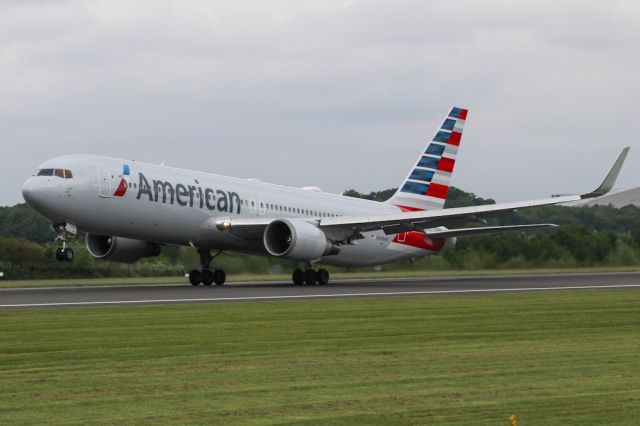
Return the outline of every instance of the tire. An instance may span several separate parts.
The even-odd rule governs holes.
[[[219,286],[224,285],[224,284],[226,280],[226,275],[224,271],[219,269],[216,269],[213,273],[214,280],[213,280],[215,284]]]
[[[210,286],[214,281],[214,274],[211,270],[207,269],[206,269],[201,272],[201,276],[202,284],[205,286]]]
[[[202,273],[198,270],[192,270],[189,274],[189,282],[194,286],[198,286],[202,281]]]
[[[64,261],[64,258],[62,248],[57,248],[55,251],[55,259],[58,261]]]
[[[321,285],[326,285],[328,284],[330,279],[330,275],[328,271],[325,269],[319,269],[317,275],[318,279],[318,283]]]
[[[303,285],[305,282],[305,273],[300,269],[295,269],[293,272],[292,276],[292,280],[294,285]]]
[[[62,251],[63,260],[66,261],[70,262],[73,261],[74,257],[74,252],[71,248],[67,248],[63,250]]]
[[[309,269],[304,272],[305,278],[305,284],[308,285],[316,285],[318,281],[318,275],[316,271],[312,269]]]

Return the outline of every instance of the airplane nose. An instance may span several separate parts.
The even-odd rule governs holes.
[[[66,222],[65,218],[68,205],[61,198],[59,188],[50,185],[48,182],[37,177],[31,177],[23,184],[22,192],[24,200],[35,210],[55,223],[62,223]]]
[[[42,208],[46,197],[45,190],[42,186],[37,184],[31,176],[24,184],[22,190],[22,194],[25,201],[34,208],[38,210],[40,206]]]

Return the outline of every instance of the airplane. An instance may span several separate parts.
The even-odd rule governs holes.
[[[354,267],[379,265],[433,254],[455,245],[457,238],[511,232],[534,232],[557,227],[549,223],[505,226],[460,227],[526,208],[553,205],[602,196],[612,189],[629,150],[625,148],[600,186],[593,191],[579,195],[566,195],[538,200],[444,209],[446,199],[468,112],[465,108],[453,107],[409,171],[394,195],[384,203],[323,192],[317,187],[298,188],[135,161],[94,155],[68,155],[46,160],[24,184],[22,194],[27,203],[51,222],[61,244],[55,253],[59,261],[72,261],[74,253],[67,243],[69,237],[79,231],[86,233],[85,246],[91,256],[103,260],[130,262],[159,254],[162,247],[167,245],[190,246],[196,249],[200,258],[200,269],[193,269],[188,276],[191,285],[224,285],[226,278],[225,271],[210,267],[214,258],[223,253],[256,254],[297,261],[305,266],[294,270],[292,280],[295,285],[326,285],[330,280],[329,272],[325,268],[313,269],[315,264]]]

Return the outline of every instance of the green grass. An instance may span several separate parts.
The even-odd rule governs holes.
[[[635,272],[640,271],[640,267],[635,266],[631,267],[594,267],[572,268],[511,269],[459,270],[414,270],[374,272],[370,271],[346,272],[332,272],[331,276],[333,280],[348,279],[375,279],[398,278],[443,277],[492,276],[522,275],[533,274],[591,273],[620,272]],[[171,276],[167,277],[130,277],[108,278],[78,278],[56,279],[16,280],[0,280],[0,288],[24,288],[47,287],[78,286],[131,285],[166,284],[187,283],[187,279],[180,276]],[[291,278],[289,274],[228,274],[227,279],[228,283],[253,281],[263,282],[284,281],[289,281]]]
[[[517,414],[519,424],[637,424],[640,417],[640,292],[632,290],[516,293],[493,295],[379,298],[284,302],[16,310],[0,310],[0,424],[111,424],[115,423],[230,424],[419,424],[430,423],[507,425],[510,415]]]

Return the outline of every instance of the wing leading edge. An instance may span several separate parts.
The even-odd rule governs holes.
[[[556,205],[579,200],[598,197],[606,194],[612,189],[630,148],[626,146],[621,153],[601,185],[593,191],[580,195],[569,195],[536,200],[467,207],[430,211],[409,212],[390,215],[363,217],[348,217],[328,218],[320,221],[320,228],[329,230],[331,234],[350,234],[373,230],[382,230],[387,234],[392,234],[400,232],[417,231],[423,232],[427,229],[464,223],[475,222],[481,222],[489,218],[512,213],[520,209]],[[524,230],[516,227],[503,229],[505,230],[520,231]],[[498,232],[498,227],[494,227],[493,232],[487,230],[487,234]],[[341,228],[343,232],[334,232]],[[462,230],[449,230],[458,231],[463,235]]]
[[[309,221],[316,224],[335,242],[347,242],[361,237],[359,233],[374,230],[383,230],[387,235],[412,231],[426,232],[430,236],[443,238],[457,236],[465,236],[519,231],[530,232],[552,228],[554,224],[539,224],[518,226],[469,228],[441,230],[432,229],[473,222],[482,222],[490,218],[512,213],[520,209],[556,205],[591,198],[595,198],[606,194],[612,189],[628,153],[630,147],[625,147],[600,186],[591,192],[579,195],[568,195],[536,200],[426,211],[404,212],[388,215],[360,216],[347,216],[328,218],[309,219]],[[230,231],[239,237],[259,234],[274,218],[257,218],[255,219],[227,219],[216,221],[216,227],[221,231]]]

